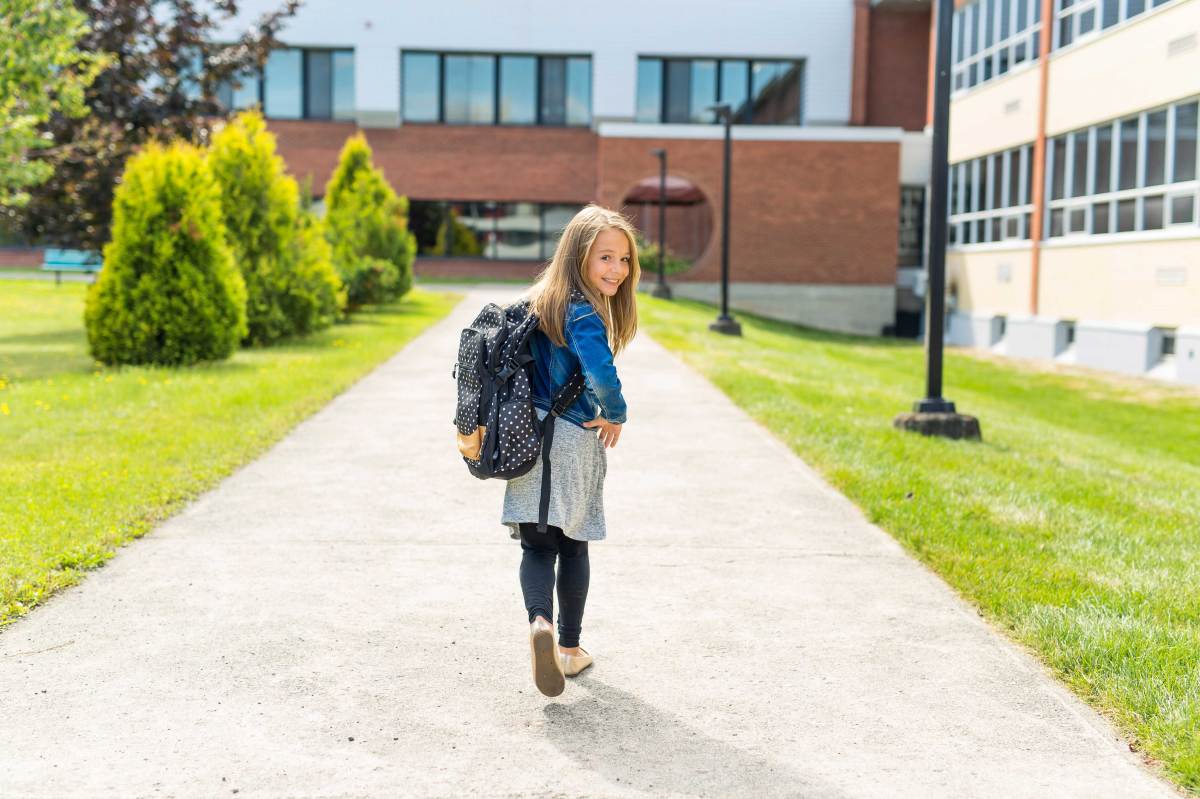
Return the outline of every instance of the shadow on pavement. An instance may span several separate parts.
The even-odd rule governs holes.
[[[723,797],[739,796],[772,797],[842,797],[848,794],[777,761],[763,758],[716,739],[635,696],[589,676],[582,675],[573,681],[588,694],[572,703],[548,703],[545,708],[547,738],[581,767],[592,770],[615,784],[653,795],[660,794]]]

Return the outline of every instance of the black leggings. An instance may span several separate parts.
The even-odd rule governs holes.
[[[566,537],[561,528],[548,525],[546,533],[538,533],[536,523],[520,523],[522,558],[519,571],[521,584],[530,623],[538,614],[552,620],[552,597],[555,587],[555,560],[558,555],[557,592],[559,601],[558,642],[561,647],[578,647],[590,576],[587,542]]]

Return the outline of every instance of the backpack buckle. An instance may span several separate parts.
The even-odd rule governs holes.
[[[456,379],[457,375],[457,368],[458,364],[459,363],[455,362],[452,369],[452,379]]]

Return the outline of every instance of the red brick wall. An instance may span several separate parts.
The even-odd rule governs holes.
[[[897,242],[899,149],[898,142],[734,141],[731,264],[734,279],[750,281],[893,285]],[[671,173],[693,181],[706,195],[711,210],[712,234],[692,268],[679,280],[719,280],[722,140],[601,138],[590,130],[410,125],[398,129],[367,130],[376,160],[398,192],[415,199],[520,200],[585,204],[594,199],[615,209],[638,180],[658,176],[658,163],[649,150],[661,146],[669,149]],[[294,175],[314,175],[314,191],[320,195],[333,169],[340,147],[355,126],[341,123],[273,121],[270,126],[278,134],[280,151]],[[532,278],[543,265],[539,262],[418,258],[416,274],[447,276],[481,275]]]
[[[921,130],[925,126],[930,56],[930,10],[900,10],[878,5],[870,12],[868,75],[866,99],[866,124],[873,126],[897,126],[910,130]]]
[[[413,199],[573,202],[586,203],[595,196],[596,166],[596,134],[588,129],[536,127],[413,125],[390,129],[366,129],[376,165],[380,166],[396,191]],[[278,135],[279,150],[291,173],[298,178],[312,174],[314,195],[321,196],[335,166],[343,142],[357,130],[354,124],[323,121],[272,121],[269,128]]]
[[[730,259],[731,278],[742,281],[853,284],[894,284],[897,246],[899,143],[733,141]],[[667,147],[671,173],[691,180],[707,195],[713,214],[713,236],[692,268],[675,279],[709,281],[720,279],[720,247],[722,140],[603,138],[599,140],[600,156],[599,202],[616,209],[635,182],[657,173],[657,160],[648,154],[651,147]]]

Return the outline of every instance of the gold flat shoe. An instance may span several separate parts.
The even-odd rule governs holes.
[[[559,696],[564,690],[565,684],[564,674],[560,660],[556,656],[556,644],[553,627],[545,620],[539,616],[530,624],[530,643],[532,668],[535,685],[545,696]]]
[[[559,652],[559,658],[563,671],[566,676],[575,676],[593,663],[593,656],[581,647],[581,654],[576,655],[568,653]]]

